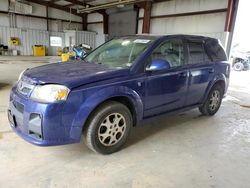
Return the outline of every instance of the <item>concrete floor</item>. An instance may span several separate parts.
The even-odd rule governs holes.
[[[172,117],[167,117],[147,123],[143,126],[134,128],[124,149],[112,155],[104,156],[96,154],[87,149],[83,142],[78,144],[54,147],[40,147],[34,146],[24,141],[11,131],[7,119],[6,112],[8,104],[8,97],[10,88],[17,78],[19,73],[27,67],[33,67],[51,61],[57,61],[57,58],[45,58],[32,62],[34,58],[26,57],[14,59],[0,57],[0,187],[70,187],[88,187],[92,188],[129,187],[137,188],[146,187],[167,187],[200,188],[213,187],[231,188],[249,187],[250,181],[249,177],[250,171],[250,77],[250,71],[238,73],[232,72],[232,79],[227,98],[225,98],[220,110],[214,117],[204,117],[196,110],[189,111]]]

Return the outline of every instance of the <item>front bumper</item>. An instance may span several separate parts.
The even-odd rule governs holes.
[[[62,103],[44,104],[35,102],[26,97],[23,96],[16,91],[16,86],[14,86],[11,91],[10,98],[9,108],[8,113],[9,121],[12,128],[17,134],[25,140],[33,144],[41,146],[45,146],[60,145],[74,143],[79,142],[79,140],[76,140],[70,137],[71,124],[66,124],[62,116],[64,104]]]

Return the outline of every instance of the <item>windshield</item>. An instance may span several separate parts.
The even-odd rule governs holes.
[[[88,55],[85,59],[87,61],[93,63],[107,65],[108,67],[115,68],[127,68],[131,66],[139,55],[147,48],[152,41],[151,39],[126,38],[122,38],[118,39],[114,39],[108,42],[97,49]]]

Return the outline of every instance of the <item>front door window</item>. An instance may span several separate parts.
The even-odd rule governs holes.
[[[163,43],[157,48],[155,49],[151,55],[151,60],[157,59],[161,59],[167,61],[170,65],[171,68],[182,66],[184,61],[183,48],[182,42],[181,40],[173,39],[171,40],[169,40]]]

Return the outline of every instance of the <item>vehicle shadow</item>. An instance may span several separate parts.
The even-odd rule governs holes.
[[[184,125],[185,126],[189,126],[195,123],[196,124],[200,126],[204,125],[201,122],[208,118],[209,117],[203,116],[199,113],[197,109],[193,110],[189,111],[175,115],[169,116],[162,116],[154,118],[150,120],[145,121],[141,124],[137,126],[132,128],[128,139],[125,145],[121,150],[127,149],[134,145],[138,144],[139,143],[144,140],[148,139],[161,132],[167,131],[171,131],[171,129],[182,129]],[[59,154],[58,155],[59,158],[62,158],[61,153],[62,151],[67,153],[67,155],[64,154],[64,157],[67,158],[70,156],[76,158],[83,155],[86,156],[99,157],[99,155],[97,155],[89,149],[87,147],[84,142],[82,136],[80,143],[70,145],[66,145],[63,147],[55,147],[53,148],[57,148]],[[115,155],[120,155],[118,151]],[[54,154],[57,153],[54,149]],[[67,152],[70,150],[72,152]],[[108,154],[107,157],[109,156]]]
[[[131,133],[125,146],[125,148],[129,147],[138,143],[143,140],[151,137],[158,133],[175,128],[177,129],[177,126],[190,126],[194,120],[195,119],[199,119],[199,121],[202,121],[208,118],[208,117],[201,115],[196,109],[194,110],[193,110],[182,113],[176,115],[168,116],[167,115],[159,117],[154,118],[150,120],[144,122],[138,126],[132,128]],[[197,121],[197,125],[199,124]]]

